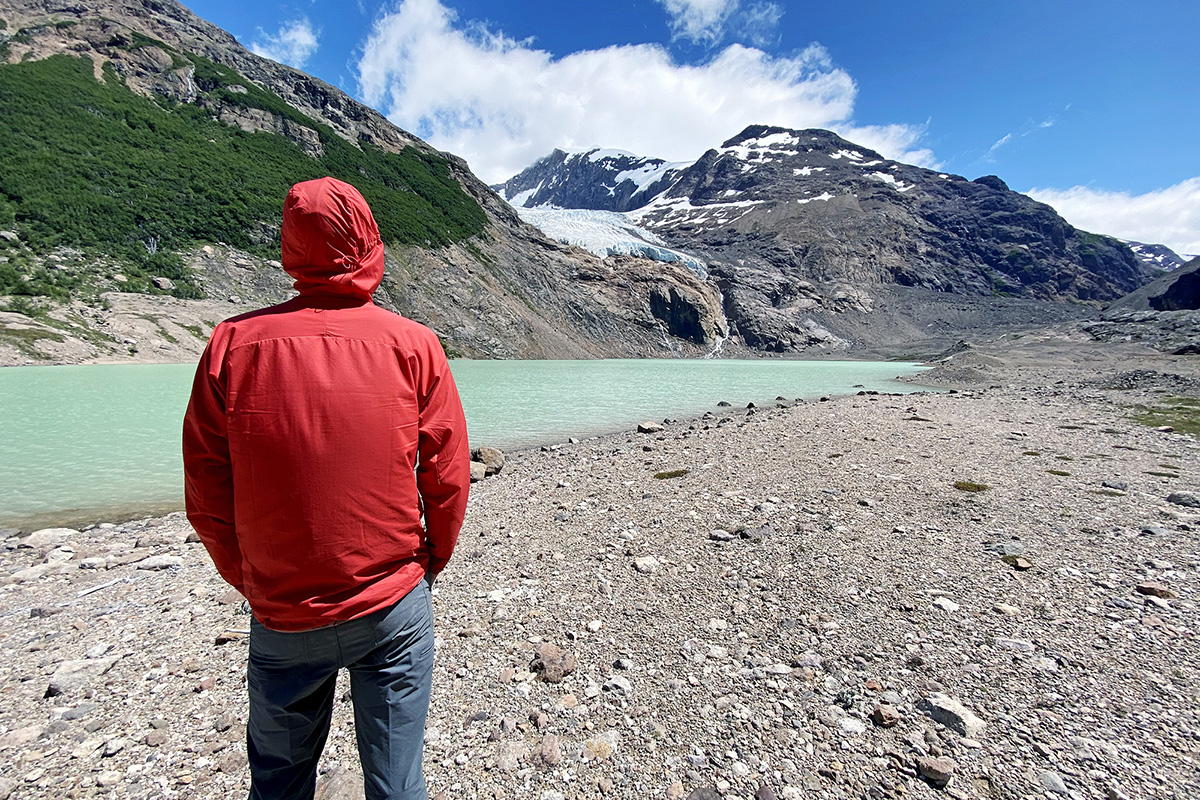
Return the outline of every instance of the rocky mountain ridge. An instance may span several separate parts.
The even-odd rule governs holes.
[[[1151,272],[1124,243],[1074,229],[1049,207],[1008,189],[999,177],[965,178],[892,161],[825,130],[796,130],[753,125],[682,169],[653,159],[598,157],[596,153],[544,160],[500,187],[512,202],[626,211],[627,216],[674,248],[703,259],[724,298],[725,311],[736,338],[750,348],[780,352],[851,349],[878,342],[870,332],[883,317],[916,309],[898,300],[908,287],[945,299],[987,298],[1001,304],[1008,298],[1078,304],[1112,301],[1148,282]],[[646,195],[670,183],[650,200]]]
[[[1155,268],[1168,271],[1179,268],[1197,256],[1193,255],[1181,255],[1163,244],[1149,244],[1128,240],[1123,240],[1142,261]]]
[[[0,70],[38,70],[45,64],[71,64],[85,58],[99,86],[130,91],[120,101],[144,115],[205,112],[194,125],[222,124],[222,137],[273,137],[271,147],[307,170],[327,174],[331,148],[347,153],[346,144],[380,162],[401,154],[414,181],[427,181],[422,172],[449,176],[458,188],[430,198],[481,223],[410,241],[388,241],[388,271],[376,301],[435,328],[451,353],[480,357],[612,357],[702,355],[723,337],[726,330],[718,292],[689,271],[635,258],[601,260],[581,250],[560,245],[525,223],[455,156],[439,152],[323,81],[250,53],[231,36],[171,0],[0,0]],[[122,359],[189,360],[219,319],[289,296],[288,281],[267,253],[278,238],[278,220],[255,220],[237,235],[251,244],[239,244],[202,231],[177,253],[183,261],[174,277],[149,272],[142,283],[119,258],[62,243],[52,247],[38,244],[28,212],[19,207],[9,222],[0,219],[1,270],[15,288],[0,300],[0,364]],[[203,297],[168,298],[183,282]],[[39,293],[43,284],[64,289],[55,297]],[[209,163],[229,169],[214,150]],[[375,207],[383,228],[389,209]],[[63,105],[82,101],[64,95]],[[278,187],[280,204],[288,181]],[[157,243],[146,236],[147,251]]]

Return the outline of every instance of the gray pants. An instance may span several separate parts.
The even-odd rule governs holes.
[[[349,668],[358,749],[364,773],[366,800],[428,800],[421,762],[424,728],[429,702],[434,649],[430,588],[423,580],[395,605],[358,619],[311,631],[279,633],[252,620],[248,674],[249,716],[247,735],[251,780],[250,800],[309,800],[314,796],[317,765],[328,735],[337,674],[341,668]]]

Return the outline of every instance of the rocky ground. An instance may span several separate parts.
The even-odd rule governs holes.
[[[1190,360],[1035,337],[956,355],[926,377],[956,392],[855,396],[748,410],[723,407],[702,419],[510,455],[502,472],[475,485],[457,555],[435,589],[439,652],[425,756],[431,793],[450,798],[967,798],[1179,798],[1200,796],[1200,648],[1196,640],[1200,577],[1198,441],[1131,421],[1131,407],[1194,391],[1200,369]],[[246,791],[244,675],[249,621],[179,514],[115,525],[9,536],[0,552],[0,797],[234,797]],[[349,697],[340,690],[320,784],[322,798],[355,797],[355,759]]]

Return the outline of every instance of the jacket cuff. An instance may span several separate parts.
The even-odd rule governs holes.
[[[443,559],[430,556],[427,570],[428,574],[435,576],[439,574],[445,568],[448,563],[449,559]]]

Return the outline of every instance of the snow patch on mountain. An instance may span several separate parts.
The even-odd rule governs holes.
[[[1149,244],[1127,240],[1120,240],[1126,243],[1139,259],[1150,266],[1160,270],[1169,271],[1176,269],[1191,261],[1195,256],[1183,254],[1178,254],[1164,245],[1158,244]]]
[[[651,162],[637,168],[623,171],[615,175],[614,182],[618,185],[627,180],[633,182],[639,192],[662,178],[671,171],[679,171],[691,165],[692,162],[669,162],[655,163]]]
[[[668,248],[658,236],[634,223],[627,214],[618,212],[540,207],[528,209],[516,206],[516,211],[522,220],[539,228],[548,236],[564,243],[583,248],[602,258],[615,254],[630,255],[668,263],[680,263],[701,277],[707,277],[707,268],[703,262],[685,253]]]

